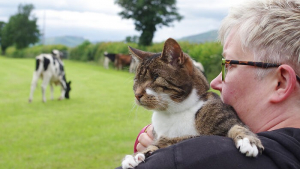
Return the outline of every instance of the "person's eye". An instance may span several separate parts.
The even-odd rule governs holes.
[[[225,64],[225,68],[228,69],[230,68],[231,64]]]
[[[226,69],[230,69],[234,67],[234,65],[232,64],[227,64],[225,65]]]

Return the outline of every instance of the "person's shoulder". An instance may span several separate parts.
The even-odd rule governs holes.
[[[263,145],[264,145],[265,149],[263,152],[263,154],[277,163],[275,164],[281,168],[300,168],[300,129],[298,128],[283,128],[281,129],[280,129],[258,133],[258,135],[261,140]]]
[[[298,128],[283,128],[275,130],[271,131],[267,131],[263,132],[257,134],[266,148],[269,144],[271,149],[274,145],[280,145],[273,148],[274,149],[279,148],[286,149],[290,151],[291,151],[294,149],[296,144],[300,150],[300,129]]]
[[[184,149],[184,151],[205,151],[206,153],[215,152],[217,151],[219,153],[213,153],[216,155],[220,155],[218,154],[222,152],[227,153],[233,151],[235,152],[238,151],[234,144],[234,142],[231,138],[219,136],[211,135],[209,136],[200,136],[190,139],[186,140],[175,145],[174,146],[175,149]]]
[[[150,157],[146,158],[145,162],[138,165],[137,169],[149,169],[162,168],[166,169],[181,168],[204,168],[217,169],[221,168],[226,169],[238,169],[242,168],[245,169],[268,168],[276,169],[279,168],[287,168],[300,169],[300,155],[299,151],[300,147],[300,129],[290,128],[284,128],[277,130],[257,133],[265,148],[262,154],[254,158],[252,157],[247,157],[238,150],[234,144],[234,142],[231,138],[218,136],[201,136],[186,140],[166,148],[160,149],[153,153]]]
[[[215,169],[224,168],[237,169],[244,168],[242,169],[258,168],[262,165],[268,168],[276,168],[273,162],[265,156],[260,155],[256,158],[248,157],[241,153],[239,151],[234,144],[234,142],[231,138],[218,136],[201,136],[194,138],[183,141],[179,143],[166,148],[161,149],[155,152],[149,157],[144,161],[146,162],[141,164],[136,168],[162,168],[166,169],[177,168],[206,168]]]

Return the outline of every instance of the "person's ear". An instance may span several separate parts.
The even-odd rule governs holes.
[[[275,88],[274,92],[271,97],[271,102],[276,103],[283,101],[289,97],[294,91],[297,83],[296,74],[292,67],[284,64],[284,65],[279,66],[276,71],[276,75],[275,79],[277,83],[277,85]]]

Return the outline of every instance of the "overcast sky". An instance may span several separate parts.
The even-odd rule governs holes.
[[[0,0],[0,21],[8,22],[9,17],[17,13],[18,4],[33,4],[35,7],[33,13],[38,19],[38,25],[41,32],[45,31],[45,37],[68,36],[75,36],[82,37],[91,41],[120,41],[124,40],[126,36],[140,35],[140,32],[135,31],[133,20],[122,19],[118,14],[122,9],[122,8],[115,4],[115,0],[31,0]],[[177,39],[183,37],[206,32],[212,30],[218,29],[221,21],[226,15],[228,13],[229,7],[237,3],[241,3],[242,0],[177,0],[177,4],[178,12],[185,17],[179,22],[173,22],[174,27],[169,27],[157,28],[154,38],[154,42],[160,42],[165,40],[170,37]]]

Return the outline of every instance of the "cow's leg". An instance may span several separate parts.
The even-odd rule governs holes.
[[[61,84],[61,97],[60,95],[59,100],[63,100],[65,97],[65,92],[67,91],[65,91],[63,86]]]
[[[46,102],[45,92],[48,84],[49,84],[50,80],[51,77],[49,73],[44,73],[43,80],[41,87],[42,91],[42,96],[43,102]]]
[[[63,100],[65,97],[65,92],[66,92],[64,88],[61,86],[61,97],[60,95],[59,100]]]
[[[118,70],[118,61],[116,56],[114,63],[115,69]]]
[[[110,61],[108,57],[105,57],[104,60],[104,68],[108,69],[109,67],[109,61]]]
[[[129,68],[129,72],[131,73],[135,72],[133,70],[133,63],[132,61]]]
[[[65,93],[67,88],[66,81],[63,80],[63,78],[60,78],[61,90],[61,95],[59,99],[60,100],[64,99],[65,97]]]
[[[122,70],[122,64],[123,64],[120,60],[118,63],[118,70]]]
[[[37,85],[37,82],[40,75],[38,72],[34,72],[33,75],[32,82],[31,83],[31,87],[29,99],[29,102],[32,102],[33,98],[33,94]]]
[[[133,59],[132,58],[130,65],[130,73],[135,73],[137,65],[137,61],[136,61]]]
[[[50,91],[51,95],[51,100],[53,100],[54,99],[53,94],[54,90],[53,85],[54,84],[50,83],[50,87],[51,93]]]

